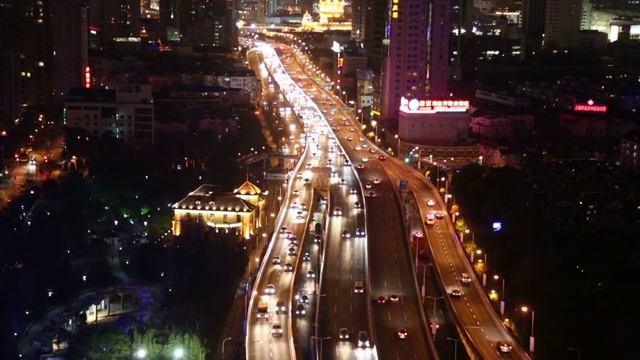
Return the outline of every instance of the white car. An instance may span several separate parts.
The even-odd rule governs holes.
[[[427,201],[427,204],[429,207],[433,207],[435,205],[435,201],[431,199]]]
[[[464,284],[469,284],[473,281],[468,273],[462,273],[461,276],[461,282]]]
[[[426,216],[425,224],[430,226],[435,224],[435,219],[433,215],[430,214]]]
[[[277,322],[272,324],[272,336],[275,337],[282,337],[283,335],[283,328],[281,324],[282,323]]]
[[[375,178],[373,181],[374,184],[380,184],[381,182],[381,180],[379,178]]]
[[[274,284],[268,284],[264,291],[266,295],[267,294],[275,294],[276,288]]]
[[[359,137],[359,141],[362,142],[366,141],[365,140],[364,137]]]
[[[342,211],[340,207],[335,207],[333,211],[333,215],[336,216],[340,216],[342,215]]]
[[[360,145],[357,145],[355,148],[355,150],[359,151],[363,149],[362,148]]]
[[[368,158],[367,157],[363,157],[362,160],[362,162],[368,162]]]
[[[352,141],[353,139],[353,137],[352,136],[348,136],[347,139],[348,141]]]

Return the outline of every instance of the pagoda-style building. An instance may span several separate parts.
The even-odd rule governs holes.
[[[220,190],[219,186],[206,184],[202,185],[172,206],[174,213],[172,230],[174,235],[182,234],[183,223],[188,222],[200,223],[204,226],[213,227],[216,231],[233,232],[245,239],[250,239],[257,234],[259,230],[266,222],[266,194],[259,187],[247,180],[238,188],[231,192],[224,192]]]

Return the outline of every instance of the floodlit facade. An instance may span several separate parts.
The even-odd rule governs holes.
[[[174,218],[172,222],[172,231],[174,235],[180,235],[183,231],[184,224],[189,222],[201,224],[212,228],[216,231],[233,232],[245,239],[250,239],[258,234],[259,230],[266,222],[266,194],[259,188],[248,180],[231,193],[220,191],[219,186],[206,184],[202,185],[172,206],[174,213]]]
[[[422,100],[402,98],[399,113],[399,126],[398,135],[403,142],[414,143],[418,143],[428,145],[444,145],[448,146],[457,144],[466,141],[470,120],[470,116],[468,113],[469,101],[447,100]]]

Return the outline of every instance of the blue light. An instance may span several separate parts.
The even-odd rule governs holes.
[[[502,228],[502,223],[500,222],[493,222],[492,227],[493,231],[496,232],[501,230]]]

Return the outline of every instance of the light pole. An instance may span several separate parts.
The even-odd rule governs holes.
[[[581,360],[581,350],[577,349],[578,348],[569,347],[567,350],[571,352],[576,352],[577,354],[577,356],[578,360]]]
[[[454,350],[454,360],[457,360],[457,356],[458,342],[462,340],[463,339],[456,339],[449,337],[445,338],[449,341],[453,341],[455,345]]]
[[[225,345],[228,340],[232,340],[232,337],[228,337],[224,339],[222,345],[222,350],[221,359],[224,360],[225,356]]]
[[[313,338],[315,340],[316,350],[316,359],[318,360],[322,360],[322,352],[323,344],[324,340],[327,340],[332,338],[330,336],[324,337],[312,336],[312,340]],[[320,345],[318,348],[318,341],[320,341]],[[319,352],[318,354],[318,350],[319,348]]]
[[[531,309],[527,306],[523,306],[519,309],[524,313],[531,312],[531,330],[529,340],[529,351],[530,351],[532,355],[535,351],[535,338],[534,333],[535,317],[535,313],[533,309]]]
[[[436,319],[437,321],[437,300],[445,299],[444,298],[444,296],[435,297],[429,296],[425,298],[433,300],[434,304],[433,309],[433,316],[432,331],[433,339],[435,339],[435,337],[437,330]]]
[[[500,309],[501,319],[504,319],[505,301],[505,278],[500,276],[496,274],[492,277],[496,280],[501,279],[502,281],[502,289],[500,297]]]
[[[422,280],[421,295],[423,299],[423,303],[424,305],[424,300],[426,293],[426,267],[429,266],[433,266],[432,262],[427,264],[417,264],[417,266],[422,266],[423,273]]]

